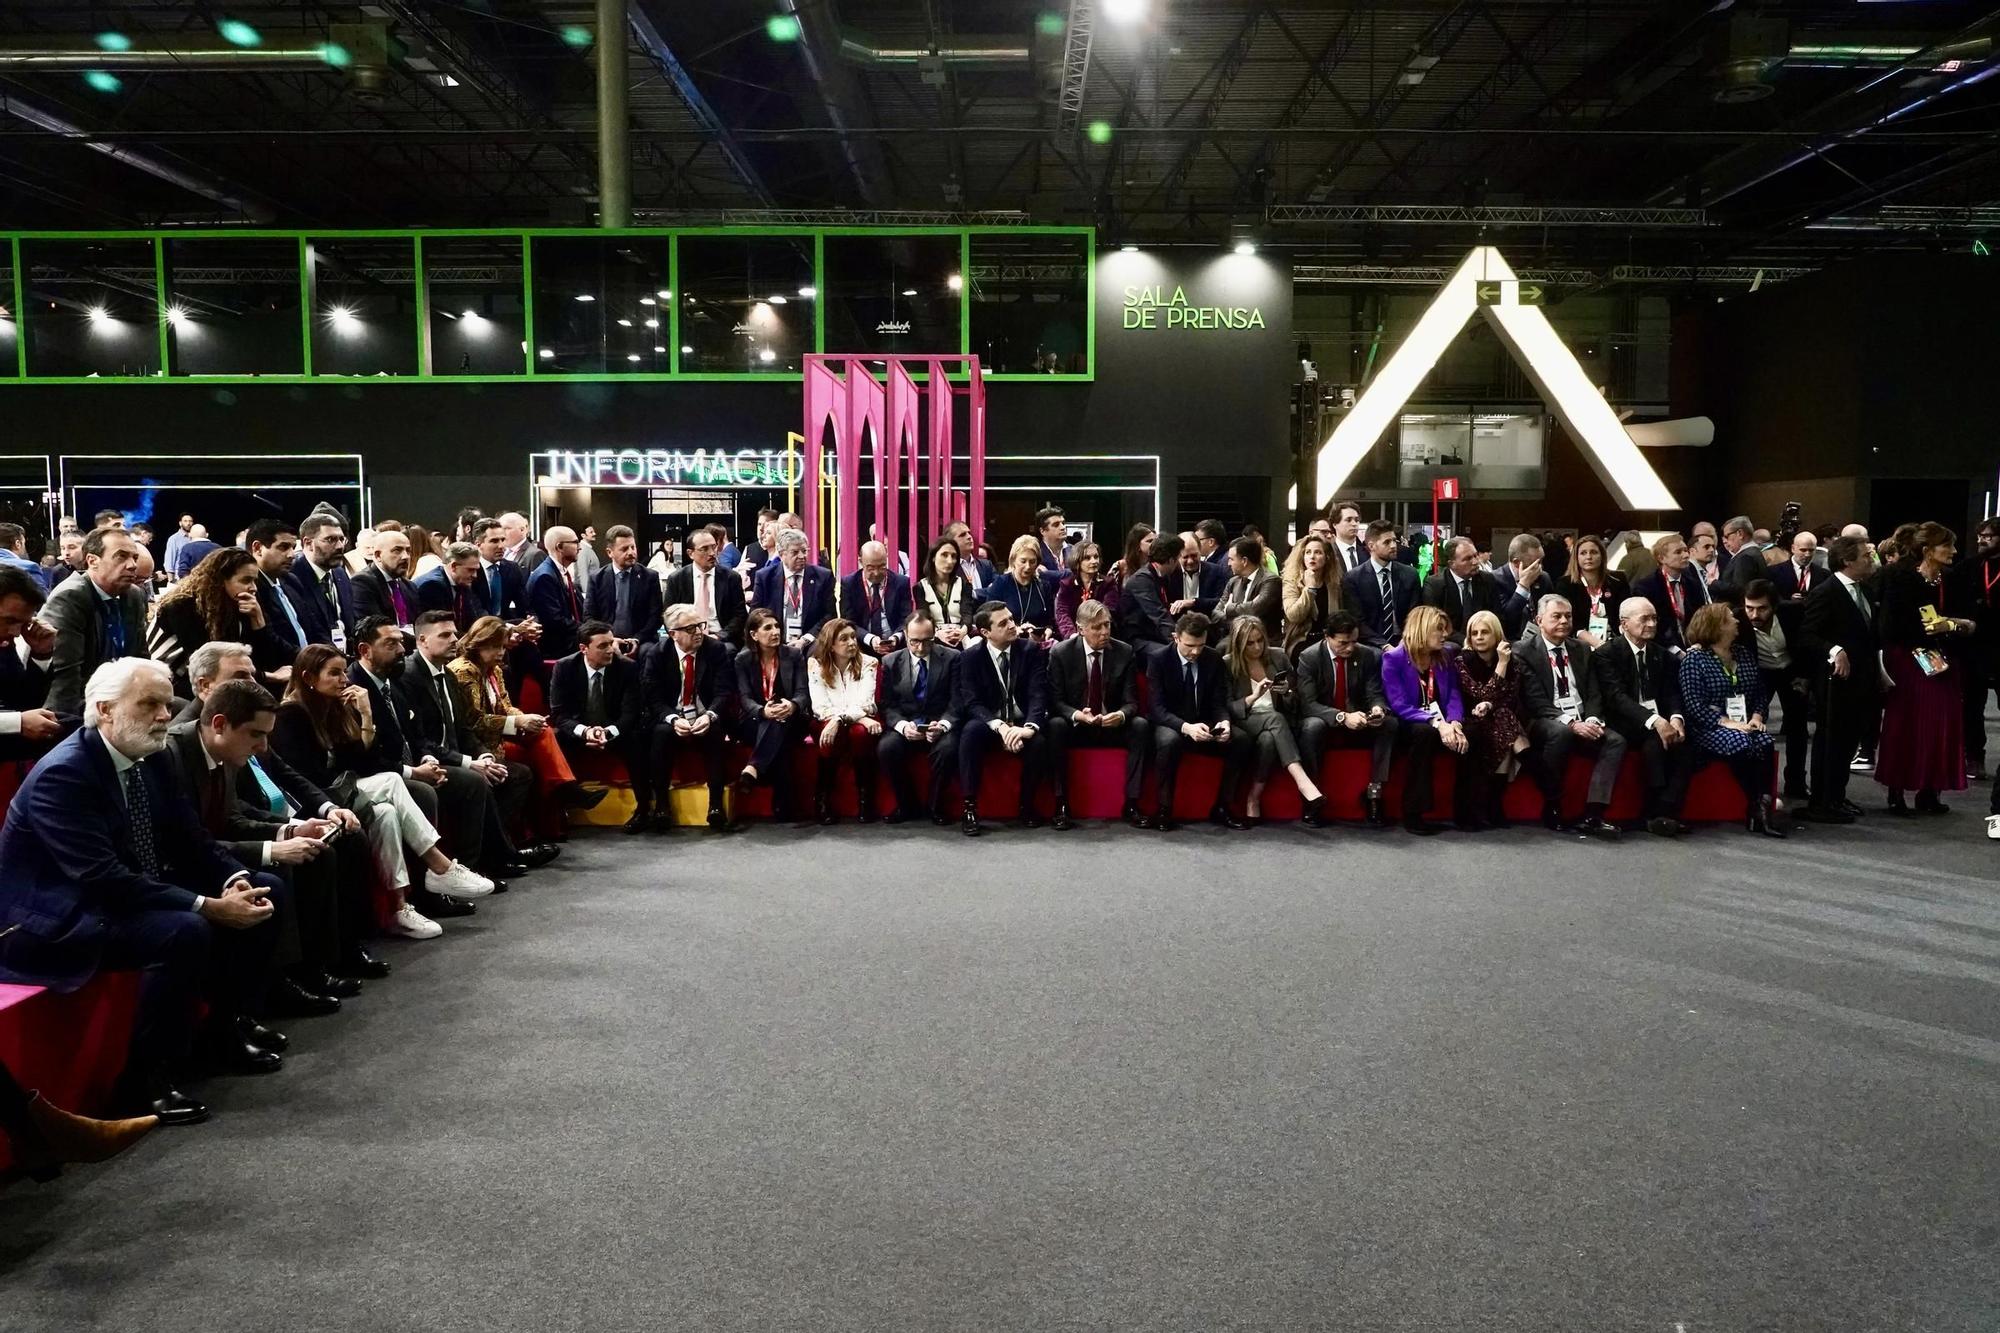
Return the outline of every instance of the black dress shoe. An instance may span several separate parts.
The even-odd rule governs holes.
[[[433,919],[446,919],[473,915],[477,909],[473,903],[425,891],[422,896],[412,895],[411,901],[420,913]],[[495,880],[495,892],[501,892],[499,882]]]
[[[1655,817],[1648,820],[1646,826],[1649,832],[1656,836],[1670,838],[1680,836],[1682,828],[1678,821],[1663,817]]]
[[[1326,799],[1323,796],[1306,801],[1300,821],[1307,827],[1316,828],[1327,828],[1330,822],[1324,813]]]
[[[1404,824],[1405,831],[1416,836],[1435,836],[1443,831],[1442,826],[1422,818],[1415,820],[1406,820]]]
[[[1565,825],[1562,819],[1559,806],[1545,802],[1540,817],[1543,827],[1551,831],[1565,831]]]
[[[338,999],[349,999],[358,996],[362,990],[362,983],[354,978],[313,971],[299,971],[291,975],[301,988],[309,993],[328,996]]]
[[[734,828],[725,809],[719,805],[711,805],[707,814],[707,825],[713,830],[720,832],[731,832]]]
[[[884,822],[889,825],[900,825],[910,822],[911,816],[904,807],[898,805],[885,816]]]
[[[389,964],[376,958],[363,946],[357,944],[346,950],[336,962],[335,970],[338,975],[367,979],[384,979],[392,972]]]
[[[654,835],[671,833],[678,827],[676,819],[670,810],[661,810],[653,813],[650,817],[647,830]],[[522,866],[523,872],[530,869],[517,853],[515,864]]]
[[[134,1114],[150,1114],[158,1117],[159,1125],[167,1127],[188,1126],[204,1122],[211,1118],[211,1112],[207,1106],[195,1098],[168,1085],[159,1085],[122,1107]]]
[[[984,830],[979,821],[975,805],[968,801],[964,806],[960,824],[961,830],[964,835],[970,837],[980,836]]]
[[[1618,841],[1622,836],[1622,830],[1616,825],[1605,820],[1600,816],[1590,816],[1573,825],[1573,831],[1581,837],[1592,838],[1608,841]]]
[[[643,809],[639,809],[628,819],[622,827],[623,834],[629,836],[638,834],[646,830],[650,822],[650,817]]]
[[[1153,818],[1151,826],[1154,830],[1165,833],[1173,833],[1180,826],[1169,810],[1164,809]]]
[[[556,793],[561,804],[568,809],[588,810],[594,808],[604,800],[609,793],[607,788],[600,788],[594,791],[586,789],[579,783],[573,782],[563,785]]]
[[[561,849],[552,844],[539,843],[518,850],[517,855],[519,862],[529,869],[539,868],[553,862],[560,854]]]
[[[1210,810],[1209,820],[1232,830],[1247,830],[1253,826],[1250,822],[1236,815],[1225,806],[1219,805]]]
[[[283,1065],[282,1058],[276,1053],[256,1047],[231,1031],[210,1036],[202,1043],[201,1052],[204,1062],[219,1073],[230,1074],[259,1075],[277,1072]]]
[[[1058,831],[1070,831],[1075,825],[1066,802],[1060,802],[1057,806],[1051,821],[1051,827]]]
[[[1121,817],[1129,826],[1139,829],[1149,829],[1154,826],[1153,821],[1142,812],[1137,802],[1127,801],[1124,806]]]
[[[1382,789],[1372,784],[1363,791],[1363,803],[1366,822],[1375,828],[1385,828],[1389,826],[1389,820],[1386,812]]]
[[[1917,812],[1909,807],[1901,794],[1892,792],[1888,798],[1887,808],[1890,814],[1900,818],[1914,818]]]
[[[268,1003],[272,1013],[282,1016],[304,1017],[332,1015],[339,1012],[342,1004],[338,998],[308,991],[292,978],[282,976],[273,984]]]
[[[239,1016],[232,1021],[235,1032],[242,1041],[258,1049],[281,1055],[289,1047],[289,1040],[286,1035],[263,1025],[253,1018],[246,1016]]]
[[[938,827],[948,827],[952,824],[953,820],[948,810],[943,807],[936,807],[931,814],[931,822]]]
[[[495,892],[502,892],[497,886],[502,879],[523,877],[533,869],[523,861],[514,860],[501,863],[492,869],[481,872],[489,879],[496,883]]]
[[[1018,811],[1017,823],[1024,829],[1037,829],[1043,826],[1044,822],[1037,812],[1032,808],[1025,808]]]

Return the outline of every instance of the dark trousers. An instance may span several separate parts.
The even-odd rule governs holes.
[[[1627,750],[1637,752],[1641,757],[1645,782],[1645,813],[1648,818],[1678,819],[1684,805],[1696,758],[1692,745],[1686,740],[1670,747],[1663,743],[1655,730],[1648,727],[1641,738],[1624,737]]]
[[[1330,749],[1368,748],[1372,751],[1368,785],[1380,787],[1388,784],[1402,720],[1388,713],[1380,726],[1351,729],[1333,724],[1320,717],[1307,717],[1300,725],[1300,748],[1305,767],[1316,782],[1320,782],[1325,752]]]
[[[783,785],[786,776],[781,772],[783,755],[803,735],[805,722],[803,714],[795,712],[789,719],[776,720],[756,715],[745,719],[738,726],[736,740],[750,748],[749,765],[754,766],[761,780]]]
[[[519,769],[519,783],[511,770],[508,782],[498,789],[477,773],[461,767],[446,768],[446,783],[429,791],[445,822],[441,827],[455,859],[473,868],[497,866],[511,860],[515,849],[506,831],[507,813],[502,804],[503,794],[510,797],[517,812],[532,785],[531,773],[524,765],[511,765],[511,769]],[[414,783],[411,791],[421,793],[429,784]],[[412,875],[420,863],[412,860]]]
[[[1830,675],[1818,686],[1818,704],[1812,750],[1812,805],[1817,808],[1835,808],[1845,801],[1852,758],[1864,735],[1879,723],[1880,699],[1873,689],[1856,686],[1852,673],[1844,680]],[[1875,670],[1872,661],[1862,664],[1869,671]]]
[[[712,722],[706,731],[698,735],[682,736],[676,733],[671,719],[663,719],[652,726],[645,765],[662,789],[671,787],[676,756],[685,750],[699,754],[704,767],[711,807],[721,807],[723,789],[726,784],[724,746],[727,740],[726,730],[719,720]],[[635,798],[639,790],[635,782]]]
[[[817,793],[822,802],[830,797],[838,771],[843,763],[850,768],[860,808],[864,813],[872,811],[875,804],[879,736],[873,735],[858,721],[836,726],[831,742],[822,744],[815,734],[815,746],[817,753]],[[816,733],[826,725],[823,720],[813,722]]]
[[[1128,805],[1139,800],[1147,758],[1153,747],[1151,722],[1143,717],[1130,717],[1119,727],[1079,726],[1061,717],[1051,716],[1047,726],[1049,738],[1049,767],[1058,804],[1066,803],[1068,798],[1068,755],[1076,748],[1123,748],[1126,754],[1124,800]]]
[[[877,749],[879,763],[886,769],[899,809],[907,815],[922,809],[943,810],[947,780],[956,762],[958,747],[958,732],[955,728],[932,740],[920,730],[917,740],[906,739],[892,727],[886,726]],[[927,797],[920,802],[910,774],[910,758],[917,752],[926,752],[928,757]]]
[[[1594,754],[1594,759],[1586,800],[1590,805],[1605,806],[1610,804],[1626,749],[1625,739],[1617,732],[1607,728],[1600,740],[1592,741],[1576,734],[1568,724],[1558,719],[1536,718],[1528,722],[1529,738],[1540,759],[1541,769],[1537,776],[1541,782],[1545,803],[1555,804],[1560,802],[1569,756],[1574,753]]]
[[[981,723],[970,723],[960,729],[957,755],[961,792],[967,804],[976,804],[983,761],[988,754],[1005,749],[1000,735],[989,726]],[[1049,748],[1049,732],[1045,726],[1031,734],[1021,749],[1020,805],[1024,810],[1030,807],[1048,765]]]
[[[290,885],[293,910],[277,923],[276,961],[280,967],[327,972],[337,960],[343,936],[343,916],[352,916],[352,905],[343,894],[342,876],[345,868],[341,852],[349,842],[366,850],[366,840],[357,835],[345,835],[335,843],[335,850],[306,863],[284,869],[282,876]],[[368,882],[364,873],[356,882],[365,893]]]
[[[1811,750],[1810,732],[1813,709],[1813,699],[1809,677],[1794,668],[1767,676],[1780,716],[1778,731],[1784,743],[1784,790],[1789,793],[1804,792],[1808,785],[1808,768]]]
[[[632,733],[622,733],[608,741],[603,751],[615,755],[625,766],[636,810],[643,813],[649,809],[651,793],[650,737],[641,728]],[[598,753],[571,732],[557,732],[558,744],[574,766],[582,756]]]
[[[1443,747],[1436,727],[1427,723],[1403,726],[1402,732],[1405,761],[1405,781],[1402,796],[1402,813],[1405,824],[1424,820],[1433,802],[1434,790],[1434,762],[1440,754],[1453,755]]]
[[[1155,725],[1152,729],[1155,771],[1158,781],[1158,814],[1171,817],[1179,767],[1184,756],[1190,752],[1217,754],[1223,759],[1224,770],[1216,802],[1220,805],[1226,794],[1234,789],[1240,772],[1250,753],[1247,735],[1232,728],[1228,740],[1194,741],[1175,728]]]

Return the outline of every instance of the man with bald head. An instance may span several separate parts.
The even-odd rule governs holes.
[[[1601,712],[1607,725],[1625,739],[1626,750],[1641,754],[1646,785],[1645,810],[1648,830],[1658,836],[1677,836],[1687,830],[1680,817],[1693,767],[1694,752],[1687,742],[1676,658],[1656,643],[1658,611],[1647,597],[1629,596],[1619,606],[1619,629],[1594,654],[1591,666],[1597,677]]]
[[[903,628],[911,615],[912,601],[910,580],[891,569],[887,548],[879,541],[869,541],[860,548],[860,569],[841,580],[839,592],[840,615],[856,624],[863,650],[881,658],[903,646]]]
[[[380,616],[405,629],[411,626],[420,608],[416,594],[409,582],[411,547],[407,536],[402,530],[383,530],[375,533],[374,554],[368,565],[350,578],[358,622],[370,616]]]
[[[721,544],[714,532],[705,527],[692,530],[686,542],[687,562],[666,579],[664,596],[667,605],[684,604],[694,607],[704,620],[704,634],[734,649],[743,648],[743,628],[748,608],[740,577],[719,565]]]
[[[527,518],[518,512],[508,511],[497,517],[504,542],[502,558],[519,566],[525,574],[534,573],[547,558],[544,548],[535,542],[531,535]]]
[[[1818,543],[1814,533],[1803,529],[1794,536],[1788,561],[1770,568],[1768,576],[1779,600],[1801,606],[1813,586],[1830,576],[1816,558]]]
[[[569,656],[577,648],[577,631],[584,618],[584,594],[576,564],[581,541],[572,528],[558,525],[544,530],[546,558],[540,561],[526,582],[526,602],[530,615],[541,625],[540,655],[552,660]]]

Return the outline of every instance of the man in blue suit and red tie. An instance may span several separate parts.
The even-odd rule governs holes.
[[[540,561],[526,580],[526,603],[535,620],[541,627],[540,651],[545,660],[560,660],[577,650],[577,631],[584,618],[585,589],[580,586],[577,562],[581,544],[574,530],[564,526],[552,526],[544,531],[541,544],[547,558]]]
[[[247,870],[209,836],[164,753],[173,697],[171,673],[149,658],[125,657],[100,665],[85,684],[85,728],[57,745],[32,771],[11,804],[0,838],[0,980],[73,992],[101,971],[139,970],[141,987],[127,1065],[116,1096],[119,1111],[157,1114],[164,1124],[192,1124],[208,1118],[206,1107],[174,1086],[191,1048],[197,999],[206,999],[209,1011],[201,1048],[222,1069],[267,1073],[280,1067],[285,1038],[256,1022],[272,977],[277,933],[270,920],[287,909],[283,880]]]
[[[469,543],[451,543],[446,549],[442,564],[413,581],[411,585],[416,594],[418,615],[431,611],[450,611],[461,634],[481,615],[488,614],[485,591],[475,586],[480,581],[482,568],[478,548]]]
[[[976,837],[984,831],[975,812],[983,758],[997,748],[1021,756],[1019,823],[1026,829],[1042,825],[1034,803],[1048,750],[1046,727],[1049,705],[1046,653],[1023,642],[1011,611],[1002,602],[987,601],[977,609],[972,622],[977,636],[969,641],[957,660],[952,717],[958,736],[958,767],[963,800],[962,833]]]
[[[911,584],[907,578],[889,568],[888,550],[882,542],[869,541],[860,549],[860,568],[840,581],[840,614],[856,625],[863,649],[879,659],[902,647],[902,629],[912,610]]]
[[[777,558],[761,565],[753,580],[753,604],[771,611],[783,628],[783,642],[788,646],[803,644],[809,648],[819,629],[834,615],[834,579],[828,570],[810,562],[808,544],[804,532],[788,528],[779,530]]]

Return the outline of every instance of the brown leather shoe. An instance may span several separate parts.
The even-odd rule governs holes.
[[[56,1160],[71,1163],[99,1163],[123,1151],[155,1127],[159,1116],[151,1115],[127,1119],[101,1120],[80,1116],[57,1108],[37,1093],[28,1107],[28,1116],[42,1140]]]

